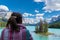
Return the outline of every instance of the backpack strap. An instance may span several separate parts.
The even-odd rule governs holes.
[[[11,30],[9,30],[8,40],[9,38],[9,40],[13,40],[13,36],[12,38],[13,35]]]
[[[22,29],[22,40],[26,40],[26,29]]]
[[[4,40],[4,33],[5,29],[3,29],[1,36],[1,40]]]

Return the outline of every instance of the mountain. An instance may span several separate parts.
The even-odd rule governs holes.
[[[56,22],[60,21],[60,15],[57,17],[52,17],[52,18],[49,24],[54,24],[52,23]]]
[[[26,26],[36,26],[38,24],[28,24],[22,23]]]
[[[48,27],[53,28],[60,28],[60,14],[55,21],[53,21],[49,24],[50,26]]]

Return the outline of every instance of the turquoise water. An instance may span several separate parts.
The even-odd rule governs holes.
[[[50,35],[46,36],[34,33],[33,31],[35,31],[35,26],[26,26],[26,27],[30,32],[33,38],[33,40],[60,40],[60,29],[58,29],[48,28],[48,32],[54,33],[56,35]],[[0,34],[1,36],[1,31],[4,29],[0,28]]]
[[[34,40],[60,40],[60,29],[58,29],[48,28],[48,32],[54,33],[56,35],[52,35],[46,36],[34,33],[33,31],[35,31],[35,26],[27,26],[27,28],[30,32]]]
[[[1,37],[1,33],[3,29],[4,28],[0,28],[0,35]]]

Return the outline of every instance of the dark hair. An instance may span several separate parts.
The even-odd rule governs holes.
[[[14,12],[11,14],[11,16],[8,21],[6,27],[10,28],[9,27],[9,24],[12,31],[16,30],[14,31],[19,31],[20,30],[20,26],[19,28],[17,24],[22,24],[22,15],[20,13]]]

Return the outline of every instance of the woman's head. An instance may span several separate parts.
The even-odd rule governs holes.
[[[13,12],[11,15],[11,16],[8,21],[6,27],[8,27],[8,29],[10,24],[10,27],[12,30],[19,30],[19,28],[17,24],[22,24],[22,15],[21,14],[17,12]]]
[[[17,12],[13,12],[11,16],[12,17],[14,17],[17,23],[18,24],[22,24],[22,15],[21,14]]]

